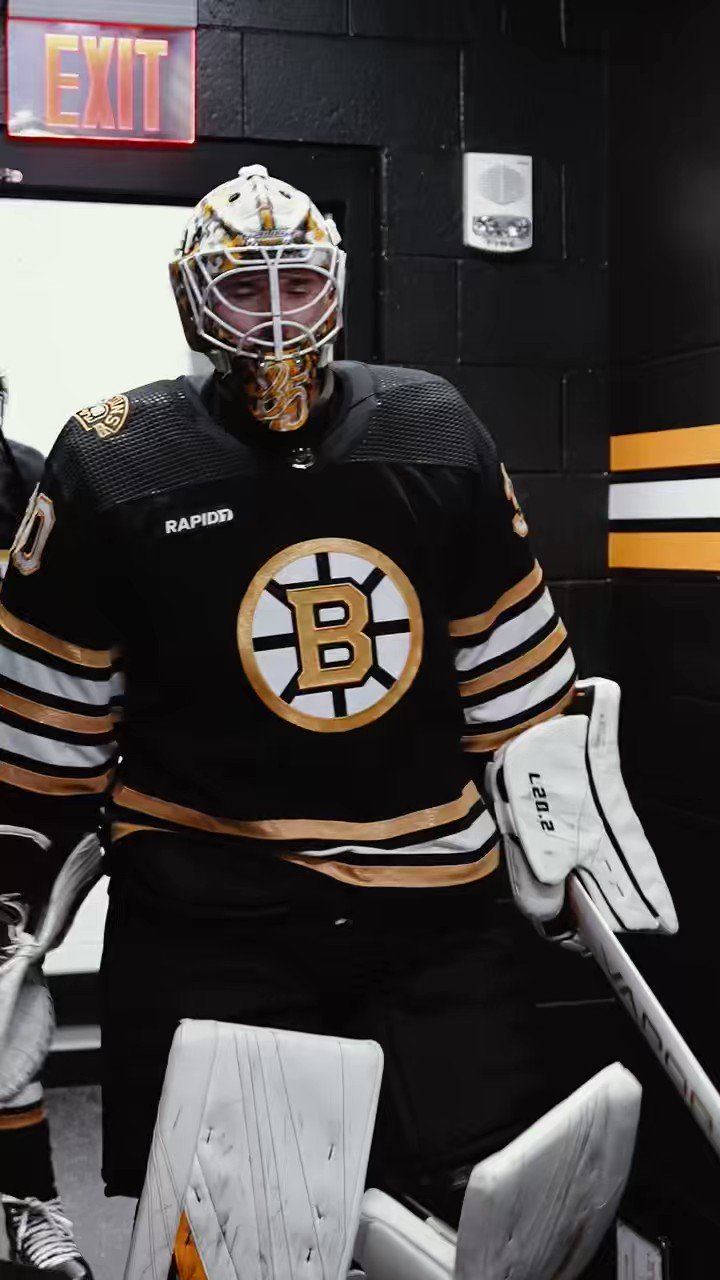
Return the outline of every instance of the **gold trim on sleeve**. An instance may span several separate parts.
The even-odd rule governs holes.
[[[381,841],[439,827],[465,817],[480,797],[474,783],[469,782],[456,800],[393,818],[367,822],[305,818],[299,819],[238,820],[217,818],[193,809],[144,794],[124,785],[119,786],[113,794],[114,804],[195,829],[233,836],[264,840],[297,840]]]
[[[89,734],[103,734],[114,731],[115,719],[111,714],[98,717],[64,711],[38,703],[0,689],[0,706],[11,713],[33,721],[73,732]]]
[[[119,655],[117,650],[99,650],[83,647],[60,639],[16,617],[0,601],[0,625],[10,634],[16,638],[63,660],[87,667],[98,669],[112,668],[114,659]]]
[[[30,1109],[13,1114],[0,1115],[0,1131],[4,1131],[17,1130],[32,1127],[42,1122],[45,1118],[44,1107],[42,1103]]]
[[[449,625],[450,636],[459,637],[479,634],[490,629],[500,615],[511,607],[519,603],[532,593],[542,581],[543,575],[539,563],[535,561],[533,568],[525,577],[502,594],[492,606],[483,613],[470,617],[453,620]]]
[[[18,788],[39,793],[61,795],[100,794],[107,790],[113,775],[114,768],[98,776],[85,778],[75,777],[55,777],[36,773],[32,771],[0,761],[0,781]]]
[[[495,871],[500,861],[499,847],[495,846],[479,860],[470,864],[434,866],[405,866],[352,865],[333,860],[291,855],[281,855],[282,860],[306,867],[344,882],[370,888],[430,888],[447,887],[476,881]]]
[[[464,750],[471,753],[476,752],[487,752],[495,749],[532,726],[549,719],[561,713],[571,702],[575,694],[574,684],[554,706],[524,722],[509,729],[486,734],[463,736],[462,743]]]
[[[553,654],[562,644],[567,637],[566,629],[562,621],[558,621],[557,625],[546,638],[520,657],[488,673],[465,682],[460,682],[460,693],[464,698],[492,689],[532,670]]]

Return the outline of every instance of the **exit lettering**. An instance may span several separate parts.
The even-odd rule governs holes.
[[[109,131],[133,131],[135,115],[135,66],[142,60],[142,128],[144,133],[159,132],[161,125],[161,60],[169,55],[169,43],[167,39],[80,35],[61,33],[45,33],[45,123],[47,127]],[[81,93],[81,79],[78,60],[84,63],[87,74],[87,86],[84,103],[69,95]]]

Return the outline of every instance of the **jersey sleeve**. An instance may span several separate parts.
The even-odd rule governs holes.
[[[112,776],[117,752],[115,727],[122,703],[123,684],[118,638],[106,608],[105,564],[110,550],[63,433],[51,455],[16,535],[0,597],[0,822],[40,830],[65,849],[98,824],[101,806]]]
[[[467,490],[467,499],[461,518],[452,593],[450,631],[465,723],[463,746],[468,752],[491,752],[524,729],[562,712],[572,701],[577,672],[565,627],[556,611],[540,566],[532,552],[528,527],[507,471],[498,459],[493,442],[481,424],[477,423],[478,467]]]

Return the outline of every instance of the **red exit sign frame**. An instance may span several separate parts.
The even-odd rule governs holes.
[[[10,137],[171,146],[192,144],[195,140],[195,28],[167,28],[7,17],[6,35],[6,129]]]

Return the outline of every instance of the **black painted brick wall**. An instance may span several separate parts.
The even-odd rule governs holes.
[[[627,5],[613,33],[610,52],[610,354],[613,367],[609,378],[612,432],[618,434],[720,423],[720,186],[717,180],[717,139],[720,128],[720,94],[716,55],[720,34],[718,6],[697,3],[662,11],[663,21],[649,23],[641,2]],[[677,943],[659,950],[656,964],[661,993],[680,1010],[680,1024],[714,1076],[720,1081],[720,1053],[714,1028],[709,1036],[704,984],[714,971],[715,906],[719,890],[720,809],[717,742],[720,736],[720,582],[716,574],[679,575],[627,574],[613,584],[611,636],[614,665],[625,690],[624,759],[629,783],[676,900],[681,925]]]

